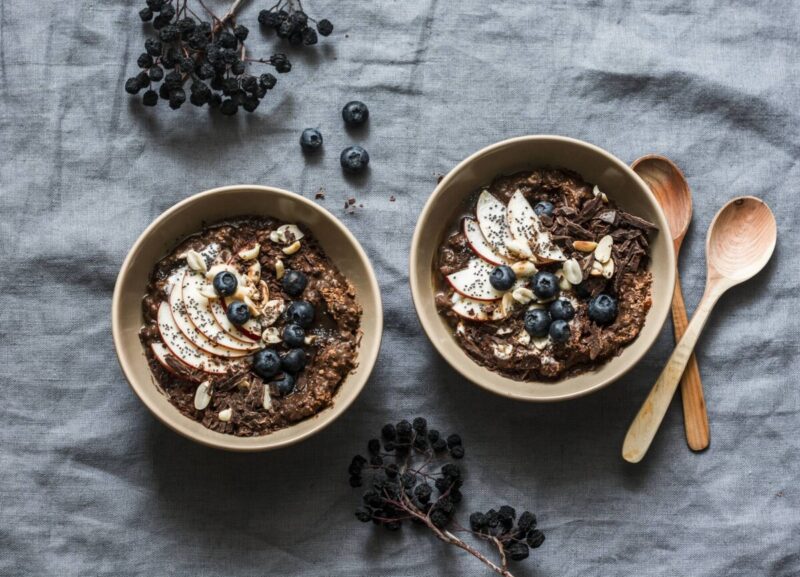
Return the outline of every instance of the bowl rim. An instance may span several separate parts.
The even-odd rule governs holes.
[[[271,186],[248,184],[236,184],[212,188],[192,195],[171,206],[154,219],[136,239],[123,261],[115,282],[111,308],[112,334],[116,356],[126,380],[136,395],[154,416],[170,429],[184,437],[205,446],[235,452],[258,452],[282,448],[298,443],[318,433],[339,418],[361,394],[370,377],[379,354],[383,335],[383,308],[379,285],[371,262],[358,240],[346,226],[327,209],[294,192]],[[122,286],[127,280],[131,262],[137,257],[143,243],[160,224],[185,207],[205,198],[227,192],[244,192],[267,193],[287,198],[298,203],[304,208],[321,214],[324,220],[336,227],[348,240],[356,255],[365,267],[367,279],[374,296],[375,313],[377,324],[377,343],[369,357],[358,356],[359,380],[355,393],[347,402],[339,402],[328,408],[332,410],[329,417],[322,419],[317,414],[309,418],[317,421],[309,430],[302,434],[277,442],[269,442],[270,434],[255,437],[264,443],[242,446],[238,441],[243,438],[206,429],[200,435],[183,424],[182,420],[193,422],[180,412],[166,413],[140,391],[141,384],[136,382],[131,368],[122,352],[123,342],[121,322],[122,302]],[[342,387],[351,374],[341,383]]]
[[[660,334],[671,307],[665,306],[660,318],[651,319],[660,328],[653,333],[649,343],[633,352],[627,363],[611,374],[580,390],[544,397],[531,394],[518,394],[480,379],[480,373],[490,370],[478,364],[459,347],[462,358],[452,359],[432,334],[437,334],[433,319],[426,318],[422,305],[425,283],[417,276],[415,264],[420,245],[423,241],[422,222],[427,219],[435,200],[457,175],[477,159],[498,149],[524,142],[541,141],[554,141],[570,143],[587,149],[601,156],[631,177],[645,196],[649,197],[659,218],[659,231],[668,236],[665,240],[667,254],[666,281],[671,301],[675,283],[676,257],[666,218],[656,198],[645,182],[624,162],[611,153],[594,144],[571,137],[549,134],[536,134],[513,137],[486,146],[468,156],[449,171],[433,190],[418,217],[409,252],[409,284],[417,317],[428,339],[444,360],[467,380],[490,392],[511,399],[530,402],[547,403],[563,401],[578,398],[600,390],[621,378],[640,362],[643,357],[651,348]],[[493,373],[509,383],[518,382],[499,373]],[[552,384],[564,382],[568,378]]]

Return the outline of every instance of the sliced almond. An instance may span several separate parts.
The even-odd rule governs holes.
[[[270,233],[270,240],[276,244],[285,242],[281,239],[283,238],[277,231],[273,231],[271,232]]]
[[[232,410],[231,408],[227,408],[219,412],[218,416],[219,420],[223,422],[227,422],[231,420],[232,414]]]
[[[597,247],[597,243],[593,241],[579,240],[573,241],[573,248],[581,252],[585,252],[589,253],[594,251]]]
[[[269,327],[263,331],[262,336],[263,341],[269,344],[276,344],[282,341],[278,327]]]
[[[272,400],[268,384],[264,384],[264,393],[262,403],[263,408],[268,411],[272,409]]]
[[[264,304],[261,310],[261,314],[263,315],[262,322],[262,326],[269,326],[273,325],[283,311],[284,309],[284,305],[283,300],[277,299],[268,301]]]
[[[259,281],[260,295],[260,302],[265,303],[269,300],[270,294],[269,287],[265,281],[261,280]]]
[[[534,299],[534,294],[532,290],[526,287],[518,287],[511,293],[514,300],[523,305],[530,303]]]
[[[590,276],[601,276],[603,273],[603,265],[598,261],[593,261],[592,266],[590,273]]]
[[[563,264],[562,269],[564,277],[571,285],[579,285],[583,280],[583,276],[580,264],[576,259],[569,259]]]
[[[285,246],[282,250],[285,254],[290,255],[297,253],[300,249],[301,248],[301,244],[299,241],[295,241],[290,245],[286,247]]]
[[[602,201],[606,203],[608,202],[608,198],[606,194],[600,190],[598,186],[596,184],[593,188],[593,195],[596,197],[601,197]]]
[[[194,398],[194,406],[196,410],[204,410],[210,404],[211,396],[211,385],[210,381],[204,381],[197,387]]]
[[[595,258],[599,261],[604,264],[610,259],[613,243],[613,239],[610,235],[606,235],[600,239],[594,253]]]
[[[240,251],[238,254],[239,257],[244,260],[252,260],[258,257],[260,250],[260,244],[256,243],[253,247]]]
[[[200,272],[204,274],[208,271],[207,266],[204,257],[198,252],[194,250],[189,250],[186,254],[186,258],[187,264],[192,271]]]
[[[549,335],[542,337],[531,337],[531,340],[537,350],[542,350],[546,348],[550,341]]]
[[[298,226],[294,224],[288,224],[279,226],[276,232],[282,237],[282,242],[287,242],[300,240],[304,238],[304,234]]]
[[[261,279],[261,267],[260,262],[256,261],[248,268],[247,277],[252,283],[257,284]]]
[[[537,272],[537,268],[532,262],[528,260],[518,261],[513,263],[511,267],[517,277],[521,278],[525,278],[533,276]]]
[[[609,259],[603,266],[602,271],[602,276],[607,279],[609,279],[613,277],[615,269],[615,264],[613,259]]]
[[[506,241],[506,248],[511,254],[527,259],[532,257],[533,253],[528,242],[522,239],[510,239]]]
[[[513,346],[509,343],[496,343],[492,345],[493,353],[495,357],[501,360],[506,360],[512,357],[513,351]]]
[[[513,296],[511,292],[506,292],[503,296],[501,300],[501,311],[504,317],[509,316],[513,311],[516,305],[516,301]]]
[[[276,259],[275,264],[275,270],[276,278],[279,280],[284,276],[285,272],[285,266],[282,260],[278,259]]]

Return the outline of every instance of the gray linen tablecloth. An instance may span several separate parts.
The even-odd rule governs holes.
[[[386,420],[425,415],[442,430],[462,432],[467,448],[464,514],[506,503],[537,512],[547,543],[517,569],[519,575],[797,576],[800,572],[800,430],[798,284],[800,145],[800,5],[791,0],[764,2],[629,1],[481,2],[307,0],[309,12],[334,20],[337,32],[312,51],[288,50],[295,66],[256,114],[228,119],[195,109],[144,109],[122,89],[145,39],[136,14],[143,1],[0,2],[0,130],[2,182],[0,240],[0,415],[0,575],[365,576],[488,575],[476,561],[410,527],[394,535],[354,521],[358,493],[347,487],[348,460]],[[684,169],[695,195],[695,211],[681,266],[687,305],[693,310],[704,286],[704,236],[715,211],[732,196],[750,194],[765,198],[778,217],[779,247],[763,275],[723,297],[697,348],[712,426],[712,447],[704,454],[691,454],[684,441],[680,406],[675,402],[645,462],[633,467],[619,458],[623,434],[672,348],[669,326],[643,361],[623,380],[588,398],[551,406],[516,403],[489,394],[462,380],[433,350],[417,323],[407,284],[408,246],[419,211],[441,175],[466,156],[493,141],[530,133],[555,133],[586,139],[629,161],[650,151],[669,155]],[[229,454],[196,446],[158,423],[130,391],[116,361],[110,331],[110,301],[117,271],[130,245],[151,220],[174,203],[206,188],[233,183],[272,184],[312,197],[323,186],[328,194],[320,203],[342,219],[369,252],[383,291],[386,325],[383,348],[369,384],[353,407],[329,429],[294,448],[265,454]],[[350,142],[364,143],[373,158],[369,178],[353,182],[342,177],[337,153]],[[342,105],[355,97],[368,103],[372,114],[367,134],[347,134],[339,118]],[[325,154],[306,162],[296,141],[306,126],[319,126],[325,135]],[[240,20],[251,26],[253,52],[268,53],[275,40],[259,33],[255,14],[268,3],[248,2]],[[359,201],[354,215],[342,209],[350,195]]]

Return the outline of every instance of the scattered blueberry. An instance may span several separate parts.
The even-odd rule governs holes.
[[[291,322],[299,325],[304,328],[308,328],[314,321],[315,313],[313,306],[308,301],[295,301],[288,306],[287,315]]]
[[[228,319],[235,325],[242,325],[248,321],[250,317],[250,312],[247,305],[241,301],[234,301],[229,304],[226,311]]]
[[[293,348],[284,355],[281,360],[281,365],[284,371],[291,373],[297,373],[305,367],[307,360],[306,352],[300,348]]]
[[[588,311],[589,318],[596,323],[602,325],[606,325],[611,323],[616,319],[618,308],[616,300],[608,294],[601,293],[590,301]]]
[[[283,342],[288,346],[293,348],[302,346],[304,344],[305,332],[303,328],[297,324],[288,324],[284,327],[283,334]]]
[[[551,202],[547,201],[539,201],[534,207],[534,211],[537,216],[552,216],[554,211],[554,206]]]
[[[516,280],[516,275],[510,266],[504,265],[500,265],[494,269],[490,275],[490,283],[496,290],[503,291],[509,290],[513,285]]]
[[[303,293],[307,285],[308,281],[306,275],[299,271],[293,270],[287,270],[282,279],[282,288],[289,296],[296,297]]]
[[[323,138],[321,133],[319,130],[312,128],[307,128],[301,133],[300,144],[302,149],[307,152],[312,152],[318,150],[323,145]]]
[[[260,377],[264,379],[269,379],[276,375],[279,371],[281,366],[281,359],[275,350],[271,349],[262,349],[255,354],[253,362],[253,371]]]
[[[275,388],[278,395],[282,397],[290,394],[294,391],[295,385],[295,378],[290,374],[284,373],[280,379],[274,381]]]
[[[558,299],[551,304],[549,308],[551,319],[568,321],[575,317],[575,310],[571,302],[565,299]]]
[[[561,343],[569,340],[570,334],[570,328],[568,324],[565,320],[558,319],[553,321],[549,328],[549,334],[553,341]]]
[[[362,172],[367,166],[370,160],[368,152],[360,146],[356,145],[345,148],[340,155],[340,164],[345,171],[353,174]]]
[[[542,299],[547,299],[556,296],[559,290],[557,277],[553,273],[546,271],[539,271],[534,277],[532,283],[532,289],[536,296]]]
[[[543,337],[547,335],[551,322],[551,318],[549,312],[544,309],[530,309],[525,313],[524,322],[524,328],[532,337]]]
[[[342,116],[345,124],[352,126],[360,125],[367,121],[369,115],[369,111],[367,107],[363,102],[357,101],[351,101],[345,105],[342,111]]]
[[[216,275],[213,280],[213,287],[220,296],[232,296],[236,291],[238,284],[236,276],[232,273],[228,271],[223,271]]]

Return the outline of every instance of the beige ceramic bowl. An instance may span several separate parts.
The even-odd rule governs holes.
[[[124,261],[116,283],[112,306],[112,330],[117,354],[124,373],[134,391],[155,416],[178,433],[205,445],[236,451],[259,451],[289,445],[310,436],[331,423],[349,407],[364,387],[378,354],[382,335],[382,306],[376,277],[365,253],[356,239],[333,215],[309,200],[288,191],[262,186],[239,185],[213,189],[193,196],[177,204],[158,217],[138,238]],[[362,326],[363,336],[358,352],[357,369],[342,383],[332,406],[313,417],[290,427],[264,436],[242,438],[215,432],[184,416],[170,404],[158,388],[150,372],[137,334],[143,323],[141,302],[149,275],[155,263],[187,235],[199,231],[205,223],[243,215],[261,215],[306,225],[338,268],[355,286],[358,301],[363,308]]]
[[[584,395],[603,387],[620,377],[639,361],[656,339],[669,312],[675,279],[675,256],[665,217],[656,200],[644,182],[624,163],[609,153],[586,142],[559,136],[539,135],[515,138],[497,143],[479,151],[460,163],[440,182],[423,209],[415,229],[410,252],[410,282],[414,303],[423,328],[433,344],[451,366],[472,382],[495,393],[515,399],[538,402],[564,400]],[[653,304],[639,337],[619,355],[593,371],[552,383],[514,381],[478,365],[459,347],[449,326],[437,312],[434,301],[434,265],[437,249],[454,220],[464,211],[466,197],[499,175],[539,167],[565,168],[578,172],[587,181],[596,184],[622,208],[656,224],[660,230],[651,244],[651,263]]]

